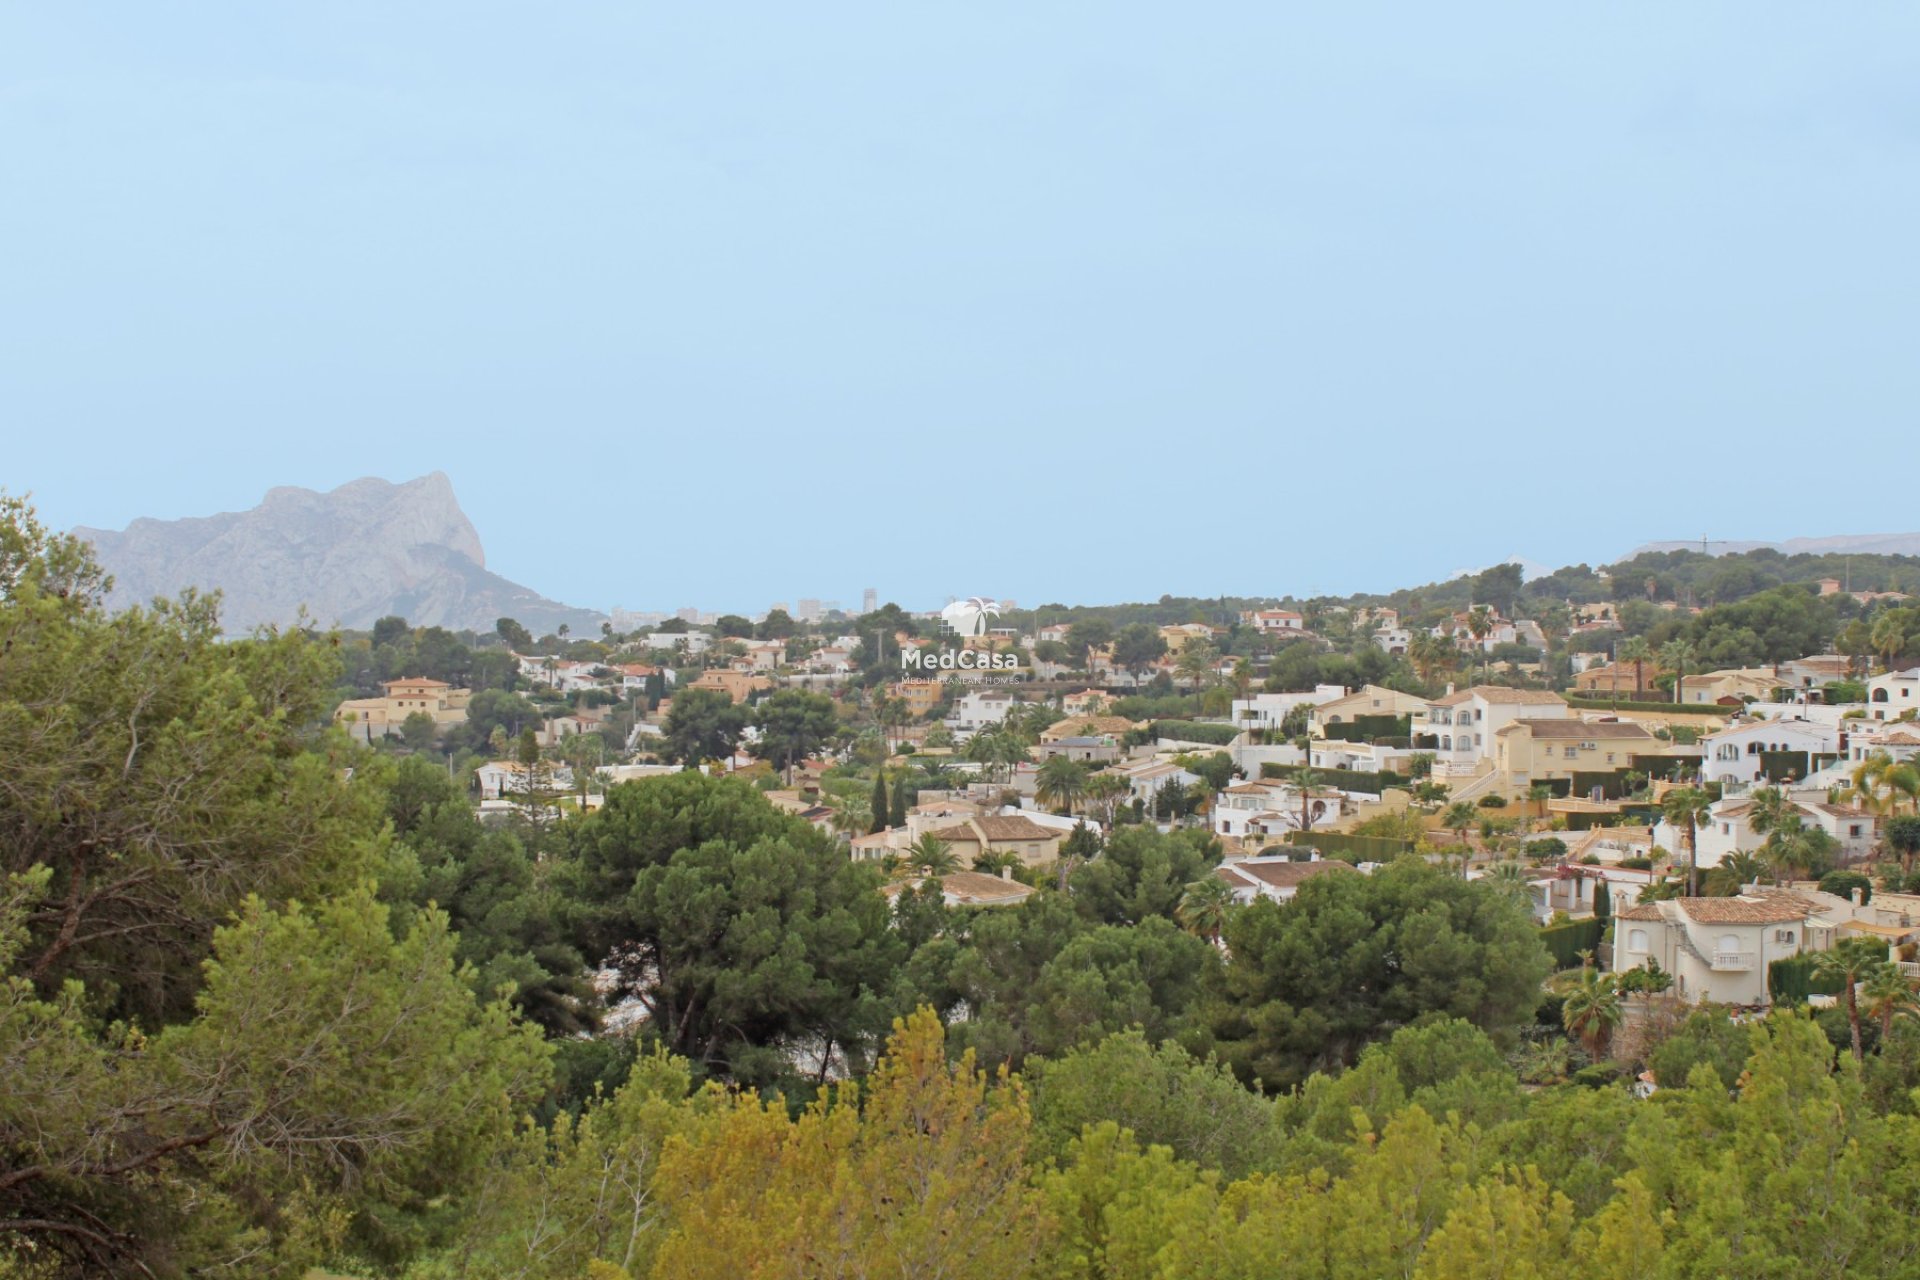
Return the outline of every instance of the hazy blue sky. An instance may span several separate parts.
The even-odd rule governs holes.
[[[806,594],[856,603],[863,585],[913,606],[967,593],[1065,601],[1386,588],[1517,554],[1552,563],[1610,558],[1651,537],[1777,537],[1910,528],[1920,306],[1920,9],[1908,4],[1369,5],[1022,3],[462,4],[0,4],[0,484],[33,491],[50,521],[106,525],[252,506],[269,486],[448,471],[499,572],[578,605],[757,607]]]

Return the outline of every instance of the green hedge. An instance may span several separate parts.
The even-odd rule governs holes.
[[[1603,796],[1611,801],[1620,799],[1626,794],[1625,775],[1630,771],[1624,768],[1608,771],[1574,771],[1570,781],[1570,793],[1573,798],[1585,799],[1589,797],[1592,789],[1597,786],[1601,788]]]
[[[1154,737],[1224,746],[1229,745],[1239,736],[1240,730],[1229,724],[1184,720],[1157,720],[1151,726]]]
[[[1571,969],[1581,966],[1580,950],[1596,952],[1606,929],[1607,921],[1596,917],[1543,927],[1538,931],[1541,940],[1554,959],[1558,969]]]
[[[1630,712],[1635,710],[1687,716],[1710,716],[1720,719],[1728,718],[1734,712],[1734,708],[1667,702],[1656,703],[1636,702],[1624,697],[1617,701],[1609,698],[1592,698],[1563,694],[1562,696],[1571,709],[1609,711],[1614,710]]]
[[[1411,718],[1385,715],[1359,715],[1350,720],[1322,726],[1322,735],[1329,740],[1356,742],[1377,742],[1383,739],[1408,740],[1411,733]]]
[[[1843,985],[1838,978],[1823,978],[1815,974],[1815,957],[1804,954],[1771,962],[1768,967],[1768,990],[1774,1001],[1781,1004],[1804,1004],[1810,995],[1839,995]]]
[[[1412,852],[1415,847],[1413,842],[1390,838],[1328,833],[1291,831],[1287,833],[1286,839],[1289,844],[1320,849],[1323,854],[1358,862],[1386,862]]]
[[[1411,787],[1411,780],[1392,772],[1373,772],[1339,769],[1313,769],[1316,784],[1339,790],[1376,795],[1391,787],[1406,788]],[[1291,779],[1302,771],[1303,766],[1266,762],[1261,765],[1261,777],[1266,778]]]

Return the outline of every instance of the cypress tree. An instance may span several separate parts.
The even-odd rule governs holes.
[[[896,779],[893,791],[889,818],[891,826],[900,827],[906,826],[906,814],[907,804],[905,778]]]
[[[870,803],[871,817],[869,832],[876,833],[885,830],[889,824],[888,819],[889,813],[888,792],[883,772],[876,772]]]

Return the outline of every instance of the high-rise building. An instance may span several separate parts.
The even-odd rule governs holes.
[[[797,620],[810,623],[819,619],[823,613],[820,600],[816,598],[800,598],[794,615]]]
[[[862,603],[862,613],[870,613],[876,611],[878,605],[877,588],[869,587],[863,590]]]

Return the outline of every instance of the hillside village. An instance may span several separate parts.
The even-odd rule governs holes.
[[[1523,599],[1517,572],[1503,566],[1467,585],[1499,598],[1425,609],[1385,604],[1244,607],[1206,621],[1050,620],[1004,607],[963,635],[938,611],[912,615],[890,605],[863,614],[676,617],[650,630],[536,640],[510,619],[471,647],[388,620],[364,643],[369,666],[438,654],[486,678],[482,690],[406,670],[337,705],[334,722],[360,741],[441,754],[489,822],[594,810],[613,784],[689,769],[751,780],[775,806],[831,833],[851,860],[881,867],[892,895],[905,885],[937,887],[951,905],[1014,905],[1094,858],[1116,830],[1132,825],[1205,837],[1233,901],[1289,900],[1307,878],[1416,856],[1524,894],[1538,923],[1586,943],[1574,949],[1622,981],[1653,966],[1678,1001],[1767,1005],[1769,966],[1858,937],[1876,940],[1899,971],[1920,977],[1920,878],[1911,882],[1920,792],[1920,668],[1900,661],[1920,644],[1908,595],[1821,578],[1718,606],[1646,599]],[[1759,607],[1829,611],[1822,647],[1715,666],[1722,615]]]
[[[1373,1248],[1421,1178],[1446,1191],[1395,1273],[1472,1276],[1497,1244],[1472,1243],[1463,1269],[1427,1271],[1449,1243],[1544,1220],[1528,1274],[1546,1275],[1574,1237],[1719,1265],[1723,1213],[1768,1226],[1765,1249],[1798,1257],[1784,1192],[1716,1181],[1740,1150],[1770,1142],[1760,1169],[1825,1178],[1834,1158],[1874,1226],[1845,1238],[1868,1275],[1909,1248],[1900,1178],[1920,1096],[1920,616],[1901,591],[1908,564],[1858,564],[1859,590],[1781,559],[1576,569],[1525,582],[1510,566],[1386,598],[1213,600],[1034,610],[973,598],[931,611],[697,616],[583,638],[500,619],[486,635],[380,618],[368,632],[222,631],[214,596],[113,611],[96,566],[16,506],[4,508],[22,572],[0,584],[0,718],[9,760],[0,950],[9,957],[7,1141],[36,1155],[0,1175],[0,1194],[38,1243],[82,1232],[79,1259],[227,1255],[230,1231],[193,1231],[209,1195],[301,1270],[400,1275],[371,1257],[417,1257],[462,1275],[679,1274],[679,1257],[746,1213],[748,1241],[794,1218],[758,1215],[730,1153],[829,1200],[804,1222],[853,1221],[879,1257],[898,1224],[1026,1221],[1006,1254],[960,1249],[987,1274],[1085,1275],[1084,1222],[1116,1241],[1144,1220],[1153,1254],[1124,1275],[1270,1275],[1275,1258],[1327,1259],[1310,1276],[1383,1274]],[[210,1148],[291,1195],[322,1185],[341,1209],[327,1242],[207,1180],[190,1153]],[[960,1217],[899,1199],[903,1162],[936,1156],[966,1190]],[[615,1172],[628,1198],[673,1204],[669,1232],[605,1207]],[[727,1275],[745,1246],[731,1236],[706,1273]],[[124,1225],[94,1250],[101,1204]],[[710,1187],[724,1202],[705,1220],[687,1207]],[[793,1153],[840,1150],[830,1176]],[[549,1261],[524,1266],[531,1231]]]

